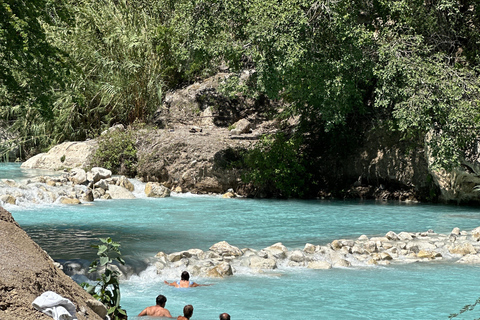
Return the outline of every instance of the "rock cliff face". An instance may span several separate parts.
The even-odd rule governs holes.
[[[269,121],[266,116],[272,111],[273,103],[261,98],[254,100],[239,96],[233,98],[222,95],[218,89],[222,80],[229,78],[229,74],[219,74],[200,82],[167,94],[164,105],[156,112],[155,123],[159,129],[151,130],[142,129],[136,132],[138,164],[138,175],[144,182],[158,182],[177,192],[210,193],[223,193],[230,189],[239,192],[243,186],[240,180],[241,173],[228,166],[229,161],[235,160],[235,150],[251,148],[262,134],[276,132],[281,125],[276,121]],[[424,141],[405,141],[397,134],[382,128],[374,128],[364,133],[362,141],[348,152],[349,156],[340,159],[332,157],[325,160],[323,176],[331,190],[323,190],[318,196],[328,196],[375,199],[381,200],[436,201],[459,203],[480,203],[480,193],[474,189],[480,183],[480,163],[477,156],[470,156],[461,167],[449,172],[433,170],[424,146]],[[34,168],[56,169],[88,166],[88,162],[96,148],[96,141],[68,142],[55,147],[46,154],[38,155],[24,163],[23,167]]]
[[[100,320],[101,318],[87,305],[87,301],[94,299],[89,294],[54,265],[52,260],[17,224],[10,213],[0,207],[0,254],[1,258],[0,279],[0,319],[16,320],[35,319],[47,320],[52,318],[34,309],[31,304],[36,298],[46,291],[53,291],[75,303],[77,315],[79,320]]]

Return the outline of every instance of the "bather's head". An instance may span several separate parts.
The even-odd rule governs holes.
[[[162,307],[164,307],[167,301],[167,298],[163,295],[158,295],[156,299],[156,304]]]
[[[192,305],[186,305],[183,310],[184,316],[185,317],[188,319],[190,319],[192,317],[194,308],[193,307]]]
[[[230,315],[227,313],[222,313],[221,315],[220,313],[219,319],[222,320],[230,320]]]
[[[183,271],[181,275],[181,280],[184,280],[189,281],[190,276],[188,272],[187,271]]]

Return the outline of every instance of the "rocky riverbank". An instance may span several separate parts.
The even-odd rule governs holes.
[[[249,248],[239,248],[224,241],[214,244],[206,251],[196,248],[172,253],[160,252],[150,259],[149,264],[154,265],[159,277],[168,277],[186,270],[195,277],[216,278],[222,278],[247,273],[274,273],[289,268],[298,268],[324,270],[335,268],[368,268],[372,267],[414,263],[435,263],[442,262],[480,265],[480,227],[469,231],[462,230],[455,228],[448,234],[440,234],[430,230],[423,232],[403,232],[397,233],[390,231],[383,236],[370,237],[363,235],[355,239],[337,239],[325,245],[318,245],[307,243],[303,248],[290,250],[280,242],[259,250]],[[62,261],[61,267],[69,275],[73,277],[85,277],[88,266],[88,261]],[[124,279],[138,272],[130,266],[118,266],[118,270]]]
[[[11,320],[23,320],[28,319],[47,320],[52,318],[34,309],[32,302],[45,291],[52,291],[68,299],[75,304],[77,319],[82,320],[97,320],[104,319],[107,311],[105,307],[91,296],[81,287],[57,268],[52,260],[17,224],[9,212],[0,207],[0,254],[2,258],[0,272],[0,319]]]
[[[48,203],[69,204],[79,204],[91,202],[100,199],[104,200],[115,199],[134,199],[140,194],[147,197],[166,197],[170,196],[171,190],[158,183],[152,182],[135,186],[133,182],[124,176],[113,176],[111,171],[103,168],[95,167],[88,171],[88,172],[80,168],[76,168],[58,175],[48,176],[40,176],[26,180],[21,182],[10,179],[0,179],[0,205],[10,204],[13,205]]]
[[[159,252],[156,256],[157,260],[155,264],[158,275],[173,269],[185,269],[195,276],[212,277],[222,277],[231,276],[242,270],[247,270],[251,272],[269,272],[283,268],[298,268],[321,269],[360,267],[367,267],[379,265],[386,266],[393,264],[445,261],[459,263],[480,264],[480,227],[470,231],[465,231],[455,227],[450,234],[439,234],[431,230],[416,233],[406,232],[395,233],[391,231],[380,237],[369,237],[363,235],[356,239],[339,239],[325,245],[306,244],[303,249],[288,250],[282,243],[277,243],[260,250],[256,250],[249,248],[240,249],[224,241],[214,244],[206,251],[195,249],[171,253]]]

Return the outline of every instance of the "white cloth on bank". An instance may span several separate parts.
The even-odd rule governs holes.
[[[76,313],[76,309],[74,304],[68,299],[64,298],[56,293],[52,291],[46,291],[32,302],[33,307],[38,310],[50,316],[55,320],[77,320]]]

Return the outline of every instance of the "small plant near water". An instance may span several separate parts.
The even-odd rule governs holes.
[[[119,272],[111,268],[113,261],[116,261],[123,265],[125,264],[119,249],[120,245],[109,237],[98,239],[103,243],[99,245],[92,245],[92,247],[98,249],[98,258],[91,263],[90,266],[89,273],[99,272],[100,276],[96,280],[96,284],[82,283],[82,287],[95,298],[104,304],[107,308],[109,317],[113,320],[126,319],[126,311],[120,307],[120,301]]]

